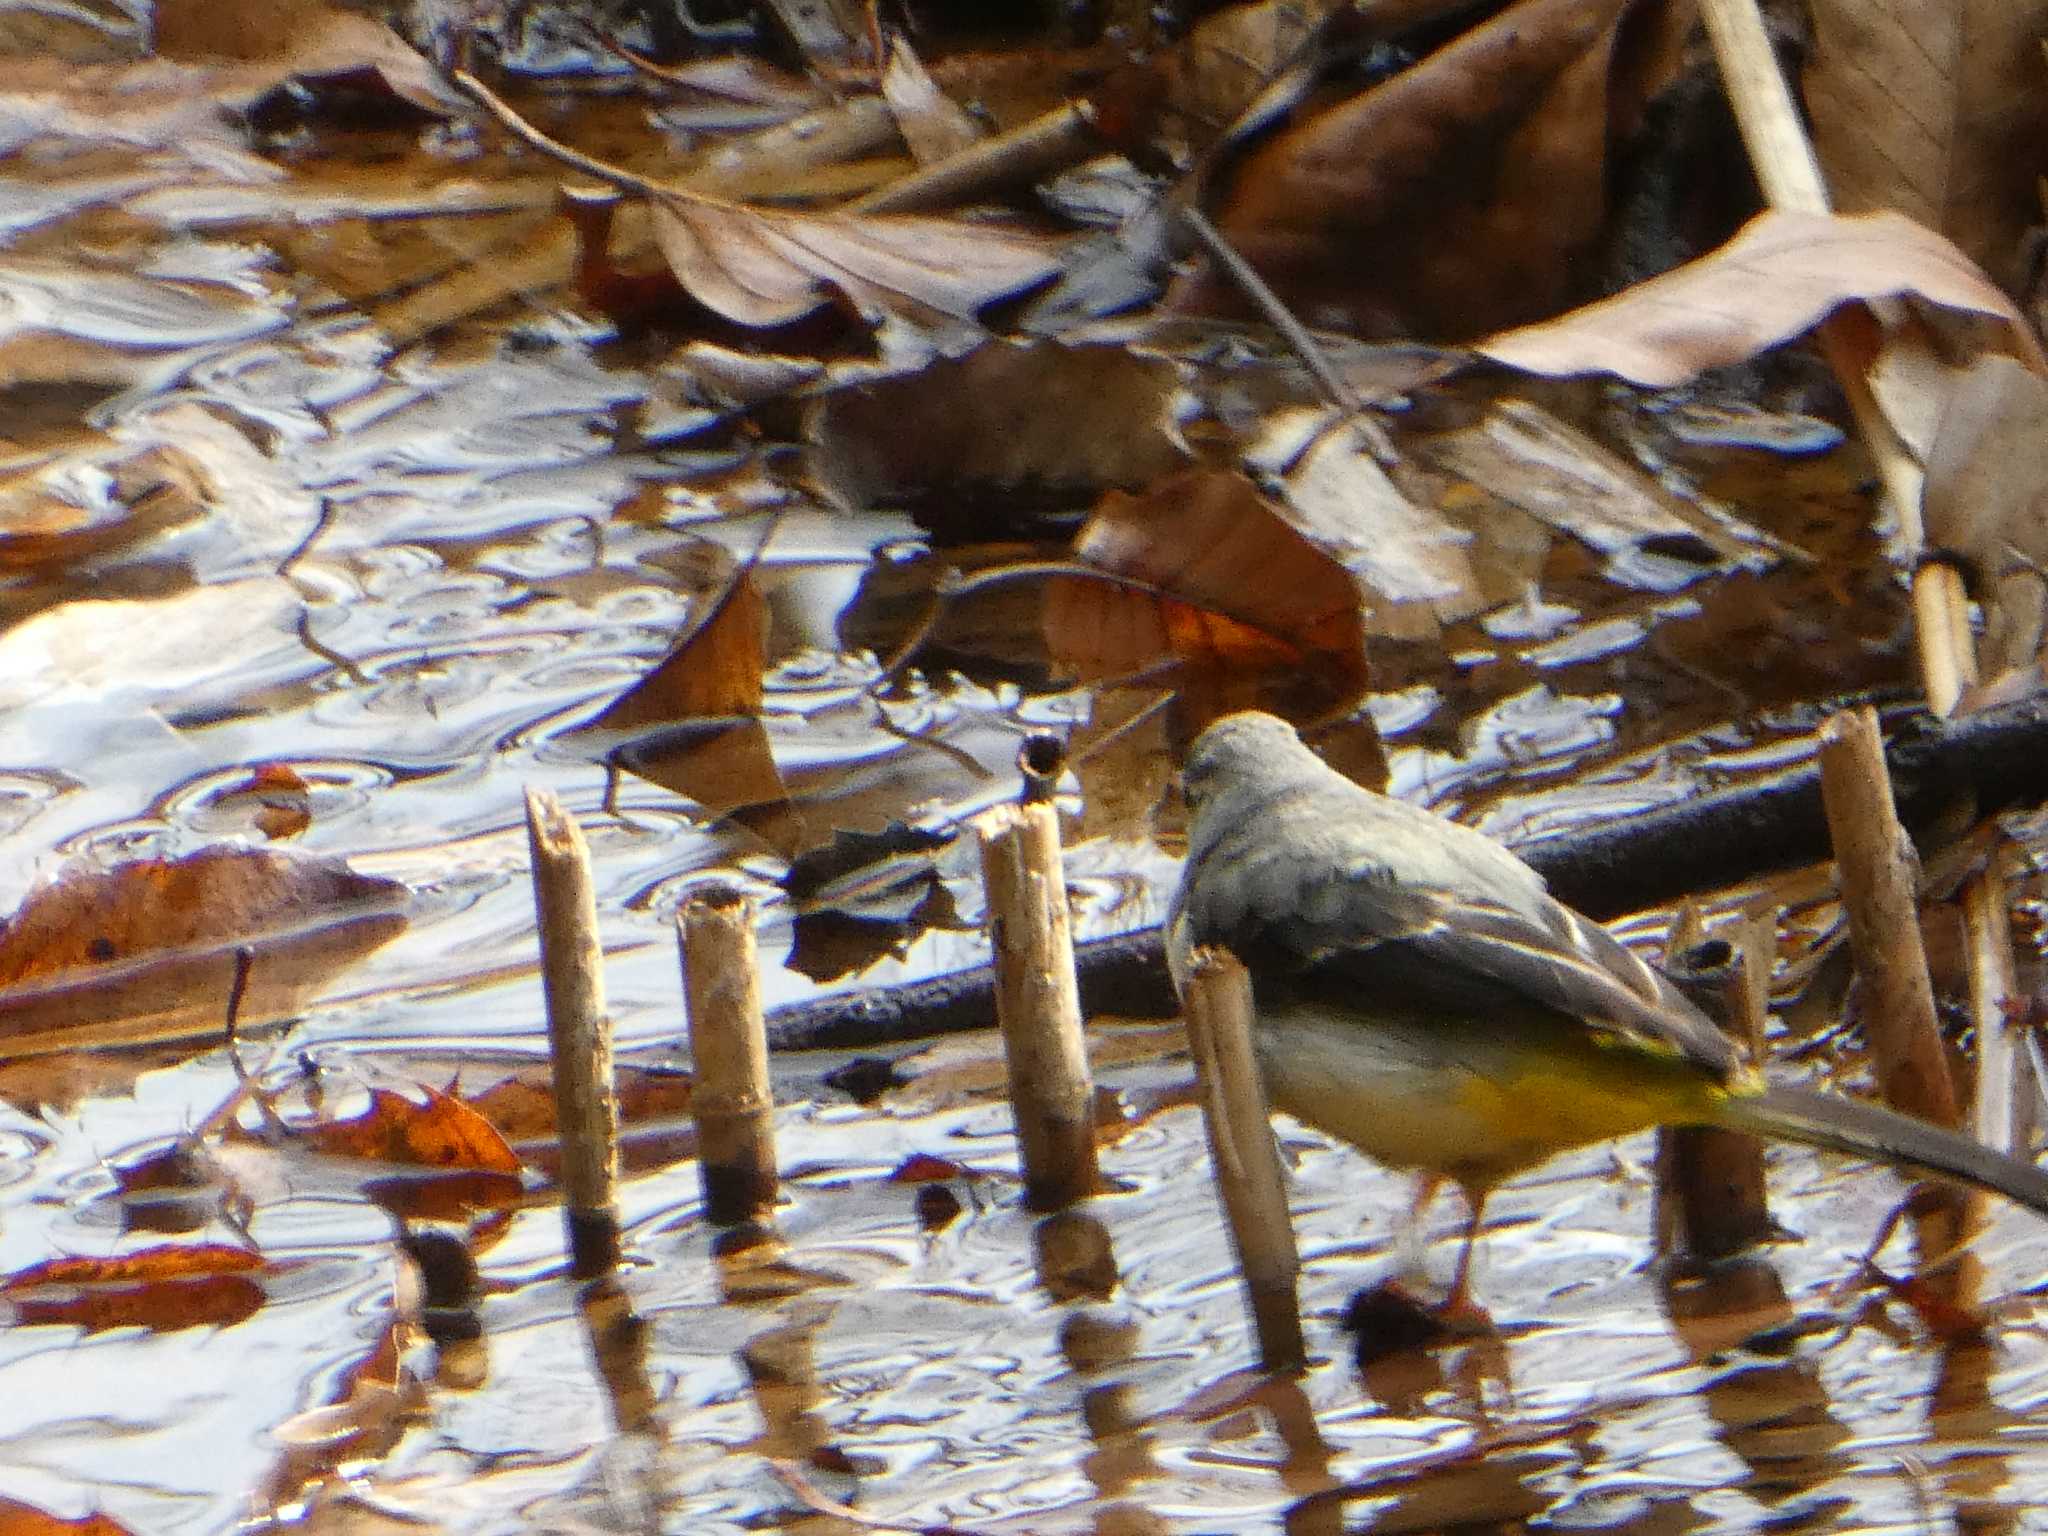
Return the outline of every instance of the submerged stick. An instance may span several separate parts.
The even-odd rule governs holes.
[[[1298,1255],[1266,1094],[1252,1046],[1253,1002],[1249,973],[1232,955],[1205,949],[1197,953],[1184,997],[1186,1022],[1199,1082],[1214,1171],[1241,1271],[1264,1367],[1274,1372],[1298,1370],[1307,1360],[1297,1295]]]
[[[758,980],[753,904],[735,888],[716,886],[694,892],[676,918],[684,979],[689,1045],[696,1075],[692,1104],[699,1131],[700,1170],[707,1214],[712,1222],[727,1226],[755,1218],[772,1209],[778,1196],[772,1094]]]
[[[1940,1035],[1917,910],[1917,856],[1896,815],[1875,713],[1864,708],[1832,715],[1821,731],[1820,750],[1823,799],[1840,878],[1841,894],[1857,971],[1862,1022],[1876,1064],[1882,1095],[1894,1107],[1949,1128],[1959,1124],[1958,1100]]]
[[[1028,1202],[1035,1209],[1055,1209],[1094,1192],[1097,1180],[1092,1084],[1085,1049],[1056,810],[1050,803],[998,806],[979,819],[980,847],[996,974],[996,1014],[1004,1042]]]
[[[529,789],[527,813],[562,1165],[565,1223],[573,1273],[587,1279],[616,1265],[620,1253],[615,1191],[618,1171],[617,1120],[610,1021],[606,1013],[601,946],[597,926],[594,887],[586,843],[573,818],[550,791]]]

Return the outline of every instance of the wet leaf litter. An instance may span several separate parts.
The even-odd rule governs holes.
[[[1923,675],[1913,534],[1877,516],[1850,416],[1798,335],[1907,291],[1958,314],[1940,352],[1867,345],[1884,410],[1929,471],[1927,530],[1995,635],[1965,698],[2023,712],[2040,640],[2022,455],[2034,394],[2030,298],[1983,276],[2038,209],[1939,195],[1890,222],[1698,202],[1658,214],[1656,157],[1714,141],[1681,9],[1524,2],[1480,22],[1422,5],[1387,36],[1349,6],[1274,2],[1001,22],[923,3],[887,9],[696,6],[692,21],[466,17],[470,37],[332,8],[159,7],[153,33],[79,14],[20,22],[4,264],[0,824],[12,945],[0,1067],[1,1487],[40,1519],[148,1530],[383,1516],[454,1530],[558,1519],[711,1531],[818,1520],[917,1530],[1202,1531],[1640,1521],[1901,1523],[1932,1509],[2023,1509],[2037,1467],[2036,1231],[1998,1211],[1971,1244],[1982,1290],[1958,1304],[1886,1229],[1901,1183],[1796,1153],[1770,1159],[1771,1217],[1796,1238],[1699,1274],[1655,1256],[1646,1143],[1572,1152],[1497,1192],[1479,1280],[1495,1329],[1421,1344],[1353,1300],[1405,1267],[1448,1279],[1454,1233],[1403,1238],[1404,1182],[1294,1121],[1278,1121],[1300,1262],[1307,1372],[1260,1376],[1179,1035],[1098,1007],[1085,1030],[1097,1193],[1057,1212],[1031,1209],[995,1029],[775,1058],[774,1205],[721,1228],[702,1195],[674,918],[715,886],[756,916],[765,1007],[902,995],[987,958],[974,820],[1019,797],[1019,750],[1051,734],[1076,947],[1157,924],[1174,876],[1176,750],[1215,713],[1256,706],[1327,726],[1317,746],[1347,772],[1516,840],[1608,824],[1807,768],[1823,701],[1874,695],[1908,734]],[[523,805],[552,790],[582,828],[616,1050],[620,1270],[588,1286],[568,1274]],[[1937,1014],[1967,1058],[2032,996],[2034,791],[1998,791],[2010,856],[1930,839],[1942,798],[1915,784]],[[1844,1090],[1863,1082],[1826,877],[1742,875],[1745,885],[1622,925],[1647,955],[1781,911],[1773,1053]],[[1313,337],[1312,355],[1172,228],[1171,199],[1196,196]],[[1414,183],[1369,160],[1317,205],[1313,172],[1364,125],[1427,123]],[[2000,1002],[1943,958],[1982,950],[1992,869],[2012,881],[2020,963]],[[1435,170],[1453,152],[1572,193],[1541,210]],[[1867,159],[1836,189],[1847,209],[1883,203]],[[2021,117],[2039,82],[1974,80]],[[916,221],[875,211],[915,178]]]

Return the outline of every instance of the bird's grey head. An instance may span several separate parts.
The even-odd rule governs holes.
[[[1219,802],[1244,795],[1263,799],[1305,778],[1327,772],[1320,761],[1301,741],[1293,727],[1277,717],[1259,712],[1242,712],[1225,717],[1208,726],[1194,741],[1185,759],[1182,774],[1184,792],[1192,813],[1198,817],[1221,808]]]

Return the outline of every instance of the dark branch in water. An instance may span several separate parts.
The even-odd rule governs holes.
[[[1816,764],[1809,764],[1613,821],[1519,844],[1515,850],[1544,875],[1559,898],[1597,918],[1609,919],[1825,859],[1830,852]],[[1901,820],[1915,832],[1972,801],[1974,817],[2048,800],[2048,698],[2030,698],[1945,722],[1918,710],[1892,723],[1886,754]],[[779,1050],[864,1048],[994,1025],[993,971],[983,965],[907,984],[828,995],[774,1012],[767,1021],[771,1045]],[[1084,1014],[1168,1017],[1176,1011],[1157,928],[1075,943]]]

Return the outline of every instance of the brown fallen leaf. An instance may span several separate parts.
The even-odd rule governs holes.
[[[210,489],[197,465],[175,447],[160,443],[137,451],[128,444],[98,443],[81,452],[23,465],[0,475],[0,569],[15,572],[68,567],[192,521],[207,509]]]
[[[1323,411],[1283,410],[1268,418],[1264,436],[1246,455],[1247,465],[1278,484],[1277,508],[1297,530],[1350,571],[1360,585],[1367,628],[1377,636],[1434,640],[1442,625],[1468,617],[1488,605],[1468,551],[1474,535],[1409,497],[1375,458],[1371,445]]]
[[[1607,79],[1621,0],[1518,0],[1499,14],[1386,81],[1288,128],[1241,155],[1219,192],[1213,219],[1225,237],[1304,319],[1366,336],[1458,340],[1554,310],[1571,298],[1581,259],[1601,233],[1606,211]],[[1243,302],[1222,274],[1207,271],[1172,295],[1174,307],[1233,313]]]
[[[1804,51],[1802,93],[1812,125],[1814,146],[1836,207],[1849,213],[1891,208],[1943,234],[1998,280],[2010,286],[2018,276],[2025,232],[2040,221],[2038,178],[2048,163],[2048,98],[2038,42],[2048,34],[2048,0],[1961,0],[1932,7],[1921,0],[1811,0],[1812,41]]]
[[[936,360],[913,373],[832,391],[808,406],[805,427],[811,476],[833,502],[854,508],[905,507],[946,544],[1044,534],[1045,513],[1070,515],[1109,488],[1136,490],[1187,462],[1187,450],[1174,419],[1181,390],[1179,370],[1169,360],[1116,347],[992,341],[959,358]]]
[[[219,1032],[242,948],[255,956],[240,1013],[244,1025],[287,1016],[331,973],[392,939],[406,925],[407,888],[398,882],[358,874],[339,861],[220,846],[172,860],[137,861],[105,869],[75,870],[35,891],[0,931],[0,1057],[88,1044],[131,1044]]]
[[[1994,355],[1978,359],[1952,388],[1926,460],[1925,525],[1929,544],[1968,561],[1985,599],[1987,622],[1979,660],[1987,678],[2032,666],[2048,634],[2048,445],[2048,382],[2011,359]]]
[[[517,1175],[523,1165],[497,1128],[475,1108],[450,1095],[422,1085],[416,1098],[391,1089],[371,1088],[369,1105],[361,1114],[348,1119],[321,1121],[293,1128],[293,1143],[320,1155],[430,1169],[458,1169]]]
[[[766,656],[767,610],[749,569],[736,569],[720,545],[705,544],[707,594],[667,658],[596,717],[564,737],[646,779],[698,803],[714,815],[741,813],[744,824],[777,848],[792,849],[802,836],[802,820],[792,807],[760,717]]]
[[[1508,366],[1553,377],[1608,372],[1650,388],[1672,387],[1713,368],[1736,364],[1800,335],[1847,303],[1912,294],[1940,306],[1997,321],[2009,349],[2035,367],[2043,366],[2038,347],[2010,299],[1952,243],[1911,220],[1890,212],[1851,216],[1769,211],[1752,220],[1730,243],[1695,261],[1550,321],[1500,333],[1473,344],[1473,351]]]
[[[1605,575],[1618,583],[1645,591],[1673,591],[1686,587],[1752,549],[1730,530],[1660,484],[1653,476],[1533,402],[1503,398],[1490,406],[1468,427],[1418,437],[1410,446],[1418,459],[1473,484],[1501,504],[1523,511],[1553,531],[1573,537],[1606,558]]]
[[[0,1303],[17,1326],[68,1325],[91,1331],[133,1326],[159,1333],[194,1327],[226,1327],[255,1314],[267,1296],[260,1277],[278,1268],[259,1253],[225,1244],[162,1245],[106,1258],[53,1259],[0,1279]]]
[[[426,60],[379,20],[325,0],[160,0],[153,10],[152,39],[158,56],[185,62],[235,61],[249,67],[235,74],[232,98],[249,102],[290,79],[374,74],[395,95],[427,111],[441,115],[462,107],[461,101]]]
[[[1143,679],[1159,686],[1201,687],[1205,713],[1239,699],[1291,693],[1296,714],[1327,711],[1364,689],[1369,675],[1360,590],[1349,572],[1278,514],[1244,474],[1220,470],[1191,470],[1164,478],[1142,494],[1108,493],[1074,544],[1076,560],[1102,573],[1102,580],[1060,574],[1048,582],[1043,619],[1053,655],[1086,681]]]
[[[755,329],[788,326],[839,300],[873,326],[892,319],[907,323],[943,349],[953,349],[984,334],[977,315],[988,305],[1046,283],[1058,273],[1062,243],[1052,238],[959,219],[904,215],[813,214],[756,209],[671,190],[652,199],[650,207],[655,241],[677,279],[700,304],[732,322]]]

